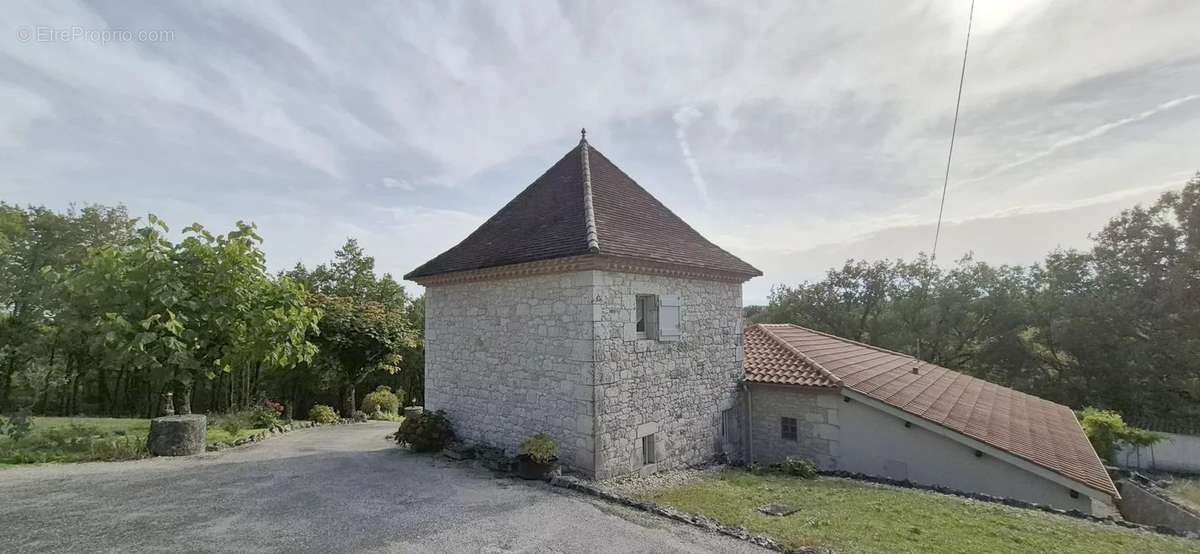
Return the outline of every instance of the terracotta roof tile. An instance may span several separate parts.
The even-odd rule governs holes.
[[[1014,455],[1069,479],[1115,496],[1117,491],[1070,408],[898,353],[792,325],[752,325],[745,330],[745,379],[750,382],[828,387],[844,387]]]

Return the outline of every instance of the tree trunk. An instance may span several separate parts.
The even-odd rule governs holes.
[[[344,417],[351,418],[356,410],[355,399],[356,401],[355,385],[353,383],[346,385],[343,400],[343,405]]]

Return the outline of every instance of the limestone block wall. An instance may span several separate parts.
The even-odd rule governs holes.
[[[593,314],[595,334],[596,477],[605,478],[637,471],[645,473],[697,464],[715,459],[721,450],[721,412],[736,406],[737,385],[742,373],[742,301],[740,284],[603,271],[593,272]],[[642,294],[679,296],[681,337],[675,342],[639,339],[636,330],[636,296]],[[642,436],[654,432],[658,463],[647,467],[642,464]]]
[[[839,406],[842,397],[836,390],[824,391],[794,387],[759,384],[750,384],[748,393],[744,397],[751,416],[749,438],[753,447],[753,462],[763,464],[777,463],[792,455],[811,460],[824,470],[839,470],[838,463],[840,435]],[[781,420],[785,417],[797,419],[797,441],[782,439]]]
[[[465,441],[501,447],[514,456],[521,442],[536,432],[546,432],[560,442],[560,459],[566,465],[585,472],[591,471],[594,457],[593,418],[593,315],[591,271],[458,284],[429,286],[426,293],[426,408],[446,410],[460,437]]]

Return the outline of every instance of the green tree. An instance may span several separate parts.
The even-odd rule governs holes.
[[[351,417],[356,408],[356,387],[370,374],[379,371],[389,374],[396,374],[402,369],[403,355],[414,347],[415,335],[402,311],[377,302],[359,302],[352,298],[317,295],[313,298],[322,315],[319,323],[320,333],[314,339],[340,381],[343,393],[343,415]]]

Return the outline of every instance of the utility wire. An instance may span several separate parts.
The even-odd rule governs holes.
[[[973,14],[975,2],[972,0],[962,64],[951,137],[945,172],[943,188],[936,227],[935,236],[931,253],[930,262],[936,260],[936,256],[948,187],[948,182],[954,148],[957,126],[962,95],[970,36],[973,19]]]

